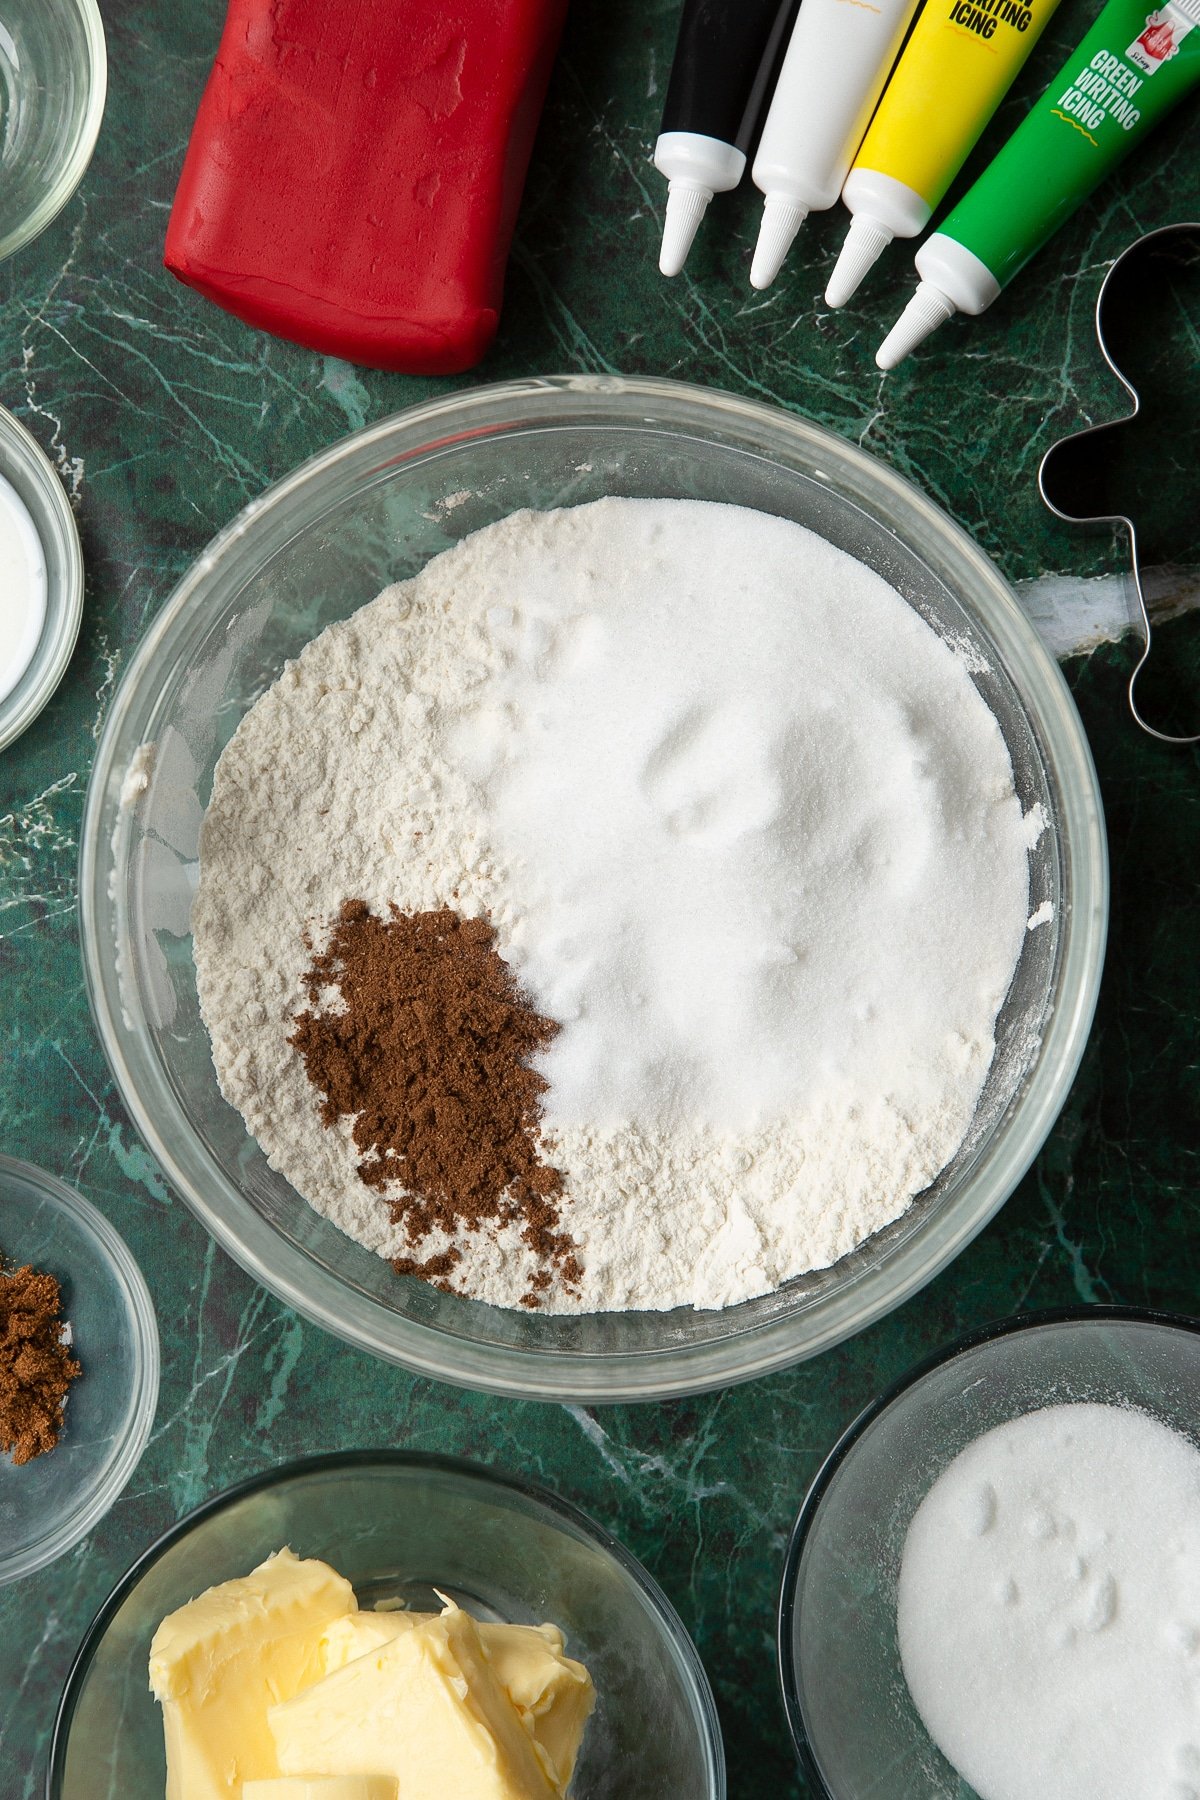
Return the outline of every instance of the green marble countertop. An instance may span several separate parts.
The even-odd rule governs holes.
[[[553,370],[658,372],[758,396],[813,418],[895,464],[969,529],[1047,617],[1071,600],[1111,604],[1117,589],[1034,579],[1119,572],[1123,549],[1109,535],[1079,536],[1052,520],[1035,493],[1036,465],[1055,435],[1123,408],[1093,342],[1093,303],[1108,263],[1142,229],[1200,214],[1197,121],[1179,117],[1078,216],[984,319],[948,326],[921,356],[884,380],[871,356],[912,282],[907,253],[895,250],[856,306],[830,315],[818,298],[844,219],[812,219],[774,290],[755,295],[746,278],[758,211],[750,191],[714,203],[684,277],[666,285],[655,270],[663,191],[649,161],[673,41],[677,0],[574,5],[530,172],[498,342],[481,369],[455,383],[359,371],[254,333],[174,283],[159,266],[164,227],[190,124],[219,33],[220,0],[174,5],[101,0],[110,41],[111,95],[96,158],[80,192],[40,241],[0,268],[0,400],[25,422],[58,468],[76,509],[89,571],[84,630],[64,685],[32,729],[0,759],[0,1144],[73,1182],[106,1212],[139,1258],[158,1307],[165,1366],[154,1436],[128,1490],[92,1537],[53,1567],[0,1595],[0,1795],[40,1795],[47,1738],[61,1684],[88,1620],[132,1557],[179,1514],[240,1477],[305,1451],[388,1444],[459,1453],[525,1472],[581,1505],[623,1539],[662,1583],[700,1645],[720,1703],[734,1800],[802,1795],[777,1698],[772,1629],[783,1543],[807,1483],[840,1429],[887,1382],[960,1331],[1022,1307],[1104,1300],[1197,1310],[1200,1063],[1200,786],[1195,752],[1170,752],[1136,733],[1124,710],[1129,644],[1108,644],[1067,664],[1100,767],[1113,851],[1114,919],[1099,1017],[1083,1068],[1048,1146],[999,1217],[946,1273],[891,1317],[813,1365],[686,1403],[602,1410],[500,1402],[421,1381],[355,1353],[297,1319],[220,1254],[163,1181],[119,1105],[88,1014],[75,929],[77,837],[95,739],[131,648],[186,566],[237,508],[302,458],[354,427],[452,386]],[[1013,123],[1039,72],[1047,79],[1096,7],[1067,0],[988,144]],[[1165,629],[1184,661],[1200,666],[1200,620],[1190,615]],[[1070,648],[1084,627],[1059,617],[1056,642]]]

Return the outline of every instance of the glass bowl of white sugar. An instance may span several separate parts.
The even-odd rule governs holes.
[[[202,555],[155,620],[128,666],[99,745],[81,841],[81,902],[85,963],[95,1017],[126,1106],[167,1176],[223,1247],[285,1301],[350,1342],[429,1375],[501,1393],[578,1400],[654,1399],[750,1378],[835,1345],[917,1291],[985,1225],[1034,1158],[1066,1097],[1094,1012],[1108,912],[1103,814],[1086,739],[1062,678],[991,561],[933,504],[880,461],[801,419],[733,396],[656,380],[566,377],[487,387],[417,407],[343,440],[249,505]],[[831,1195],[824,1241],[780,1280],[762,1272],[752,1216],[777,1147],[770,1127],[696,1186],[701,1206],[715,1206],[711,1284],[690,1300],[672,1287],[666,1189],[626,1145],[611,1166],[587,1132],[576,1217],[589,1216],[608,1298],[541,1305],[547,1286],[497,1288],[511,1245],[490,1258],[484,1229],[460,1237],[486,1301],[396,1272],[343,1211],[307,1205],[289,1150],[308,1131],[308,1169],[324,1156],[304,1085],[274,1092],[263,1076],[241,1115],[224,1097],[262,1050],[264,984],[244,1006],[225,983],[219,1082],[202,1007],[221,969],[194,905],[205,808],[247,848],[293,839],[270,875],[251,869],[221,904],[230,929],[298,904],[349,836],[371,866],[394,855],[394,813],[371,825],[372,787],[405,762],[378,727],[381,694],[397,694],[405,669],[356,652],[353,678],[322,668],[307,708],[296,704],[294,662],[328,627],[336,665],[349,620],[392,583],[414,580],[444,552],[493,568],[474,543],[515,555],[505,524],[524,510],[610,522],[625,582],[640,576],[631,520],[646,536],[647,603],[622,615],[653,624],[662,679],[695,662],[696,617],[677,609],[674,640],[656,611],[659,512],[633,503],[694,502],[689,519],[756,518],[767,537],[791,531],[880,592],[953,675],[999,757],[1027,881],[986,1068],[952,1154],[906,1206],[866,1233],[874,1189],[869,1155],[851,1206]],[[786,677],[757,663],[779,723],[793,678],[804,731],[781,731],[794,765],[830,772],[822,818],[792,808],[785,826],[800,890],[817,837],[829,852],[804,951],[767,943],[755,979],[771,995],[811,973],[834,1017],[844,975],[863,1031],[889,1007],[898,1036],[892,1076],[925,1053],[905,1054],[897,954],[888,973],[886,930],[858,934],[876,992],[838,946],[847,885],[870,896],[881,862],[838,833],[840,772],[863,753],[876,759],[888,877],[902,885],[919,846],[902,810],[887,816],[892,770],[855,706],[857,609],[827,583],[825,615],[842,648],[814,683],[812,664],[781,651]],[[643,765],[645,805],[752,904],[789,903],[771,768],[756,766],[756,690],[749,686],[715,733],[696,692]],[[655,861],[665,837],[608,842],[617,938],[641,888],[629,869],[643,855],[658,940],[651,975],[668,966],[675,1017],[695,1020],[697,1081],[689,1089],[687,1042],[661,1103],[684,1108],[720,1081],[721,1030],[739,1034],[729,1091],[754,1089],[757,1022],[771,1029],[761,1068],[795,1083],[785,1012],[744,1007],[718,903],[709,907],[706,940],[674,932],[678,886]],[[566,853],[579,855],[602,913],[608,891],[589,825],[606,803],[605,761],[623,756],[658,688],[618,657],[611,718],[579,715],[594,748],[528,756],[518,824],[546,851],[537,793],[555,791]],[[928,810],[947,834],[938,871],[939,928],[924,944],[930,984],[951,980],[990,905],[986,867],[937,794]],[[282,760],[260,755],[242,809],[216,764],[264,696],[289,718]],[[757,567],[731,570],[728,615],[763,644],[789,609],[785,561],[768,618]],[[343,756],[336,733],[295,756],[308,717],[339,709],[351,687],[365,703],[345,713],[345,736],[374,733],[370,755]],[[922,704],[919,667],[872,716],[903,746]],[[446,793],[414,768],[407,823],[446,839]],[[453,738],[475,768],[516,708],[501,692],[490,725]],[[584,617],[565,664],[576,672],[604,639],[608,617]],[[844,1110],[908,1129],[881,1083]],[[577,1045],[575,996],[555,991],[543,1009]],[[698,1166],[691,1153],[658,1159],[680,1221],[679,1171]],[[791,1164],[813,1171],[822,1144],[791,1132]],[[487,611],[487,632],[514,633],[509,591]],[[566,687],[526,714],[562,729]],[[631,1049],[654,1063],[660,1039],[629,1025]],[[699,768],[710,788],[699,811],[679,771]],[[317,794],[311,857],[294,822]],[[468,884],[486,894],[492,860],[472,858]],[[463,689],[492,678],[459,655]],[[347,807],[341,781],[350,775],[363,802]],[[908,778],[925,780],[921,757],[907,752]],[[766,1192],[777,1219],[790,1187]],[[526,631],[530,667],[543,652]],[[821,1141],[837,1150],[840,1120]],[[445,663],[435,644],[422,668]],[[458,589],[441,583],[448,614]]]
[[[0,406],[0,656],[0,752],[26,730],[49,701],[66,671],[80,628],[84,599],[84,569],[80,539],[71,506],[60,480],[37,442],[13,415]]]
[[[1200,1649],[1200,1321],[1116,1306],[1030,1314],[979,1330],[907,1375],[852,1423],[824,1463],[804,1502],[789,1544],[780,1598],[778,1648],[783,1699],[797,1753],[813,1793],[835,1800],[1091,1800],[1099,1796],[1192,1794],[1200,1777],[1200,1736],[1195,1727],[1195,1687]]]

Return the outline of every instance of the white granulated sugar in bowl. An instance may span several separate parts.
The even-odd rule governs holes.
[[[219,763],[204,827],[193,927],[200,999],[222,1088],[275,1166],[316,1209],[384,1256],[432,1256],[449,1244],[437,1231],[417,1247],[358,1176],[349,1120],[327,1130],[291,1035],[312,953],[349,897],[382,914],[447,906],[492,918],[499,947],[537,1008],[562,1026],[538,1064],[545,1076],[543,1157],[564,1174],[560,1223],[575,1241],[584,1273],[575,1293],[554,1278],[541,1301],[555,1311],[730,1305],[833,1262],[900,1214],[952,1157],[968,1129],[994,1050],[993,1028],[1019,956],[1029,910],[1026,830],[1002,733],[960,659],[879,576],[804,528],[749,510],[702,502],[608,499],[566,511],[516,514],[470,537],[309,645],[247,714]],[[462,1234],[452,1285],[494,1304],[515,1305],[528,1290],[533,1257],[514,1226]]]
[[[1194,1443],[1158,1420],[1114,1404],[1074,1403],[1042,1408],[990,1430],[962,1451],[934,1483],[913,1517],[904,1546],[898,1584],[897,1633],[905,1679],[930,1736],[982,1800],[1196,1800],[1200,1785],[1200,1459]]]

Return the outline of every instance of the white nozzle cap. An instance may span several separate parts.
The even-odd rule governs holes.
[[[768,194],[752,262],[750,281],[755,290],[765,290],[776,279],[796,235],[807,216],[809,208],[778,196]]]
[[[864,215],[854,215],[850,227],[825,292],[825,303],[834,309],[845,305],[857,290],[865,276],[895,235],[890,229]]]
[[[905,310],[875,354],[877,366],[886,371],[894,368],[934,331],[954,314],[958,309],[945,293],[928,281],[922,280]]]
[[[668,188],[663,238],[659,261],[660,273],[671,278],[681,272],[714,190],[677,181],[671,181]]]

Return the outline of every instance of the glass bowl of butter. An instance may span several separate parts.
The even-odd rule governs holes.
[[[224,1249],[287,1304],[359,1347],[434,1378],[508,1395],[589,1402],[664,1398],[749,1379],[823,1351],[866,1326],[929,1282],[986,1225],[1036,1156],[1062,1105],[1085,1045],[1098,990],[1107,921],[1107,854],[1095,770],[1067,685],[1008,586],[983,551],[932,502],[879,459],[784,410],[672,381],[558,376],[479,388],[411,408],[342,440],[250,503],[204,552],[157,615],[127,666],[96,753],[81,838],[80,897],[84,962],[94,1015],[122,1100],[166,1177]],[[192,924],[203,822],[220,756],[254,704],[313,639],[472,534],[531,507],[546,512],[607,499],[720,501],[796,523],[879,574],[949,648],[1004,738],[1023,819],[1029,822],[1030,923],[995,1031],[995,1051],[968,1130],[952,1158],[898,1218],[832,1262],[729,1305],[565,1311],[471,1299],[401,1272],[305,1201],[223,1095],[201,1009]],[[636,1248],[652,1244],[658,1215],[650,1203]],[[284,868],[273,879],[299,892],[305,876]],[[284,1116],[293,1102],[271,1095],[262,1105]]]
[[[411,1794],[454,1794],[454,1800],[650,1800],[666,1795],[722,1800],[726,1790],[721,1737],[709,1682],[684,1626],[654,1581],[622,1547],[580,1512],[543,1492],[455,1459],[379,1450],[317,1457],[275,1469],[210,1501],[177,1524],[126,1574],[93,1623],[66,1684],[52,1741],[47,1800],[144,1800],[225,1793],[248,1800],[392,1800]]]

